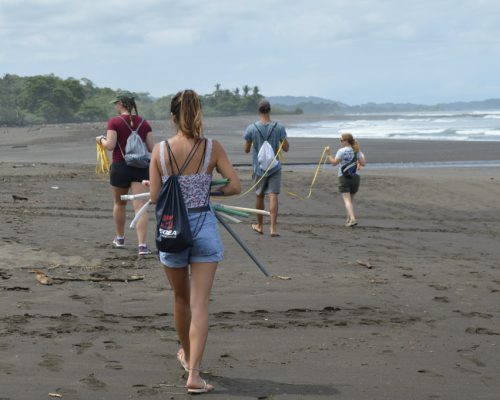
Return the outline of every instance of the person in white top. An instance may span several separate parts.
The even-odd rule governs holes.
[[[364,155],[359,149],[359,144],[350,133],[343,133],[340,138],[341,146],[333,158],[329,147],[325,148],[330,162],[335,166],[338,165],[338,185],[339,191],[342,195],[347,213],[346,227],[353,227],[357,225],[357,221],[354,214],[353,205],[353,198],[359,189],[360,181],[359,168],[366,165],[366,159]]]

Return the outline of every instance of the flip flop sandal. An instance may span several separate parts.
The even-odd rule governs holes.
[[[187,391],[188,393],[197,394],[206,393],[215,389],[214,388],[212,385],[207,384],[207,382],[206,381],[202,379],[203,387],[199,388],[188,388]]]

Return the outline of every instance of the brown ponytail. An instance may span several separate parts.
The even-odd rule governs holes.
[[[171,102],[171,113],[175,118],[175,122],[181,132],[189,137],[197,139],[202,137],[203,128],[202,124],[201,103],[200,99],[196,92],[192,90],[185,90],[177,93],[173,98]]]
[[[130,125],[133,128],[134,125],[132,115],[133,115],[133,111],[135,111],[135,115],[138,115],[137,104],[136,106],[135,98],[133,97],[123,97],[121,101],[121,102],[123,106],[128,112],[129,113]]]
[[[341,134],[341,139],[347,141],[352,148],[353,148],[354,152],[358,152],[359,150],[359,145],[357,141],[353,138],[352,134],[348,133],[345,133]]]

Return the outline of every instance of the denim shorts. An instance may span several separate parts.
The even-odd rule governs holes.
[[[161,264],[166,267],[171,268],[180,268],[185,267],[189,264],[194,263],[211,263],[223,261],[223,247],[215,215],[211,210],[199,213],[189,213],[188,217],[193,235],[194,235],[193,246],[179,253],[159,252],[159,257]]]

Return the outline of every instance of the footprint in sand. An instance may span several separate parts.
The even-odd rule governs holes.
[[[94,346],[93,345],[91,342],[79,342],[81,343],[74,344],[73,347],[75,347],[79,350],[77,350],[77,354],[79,355],[83,354],[86,350]]]
[[[12,274],[6,270],[2,269],[0,269],[0,278],[6,280],[11,278]]]
[[[122,370],[123,368],[123,367],[119,361],[112,360],[108,360],[105,365],[105,368],[116,370]]]
[[[474,356],[470,351],[471,350],[458,350],[457,352],[459,353],[460,357],[474,364],[475,366],[480,367],[485,367],[486,365],[481,361],[475,357]]]
[[[430,284],[429,287],[431,287],[435,289],[436,290],[442,291],[447,290],[450,288],[444,285],[438,284]]]
[[[15,365],[13,364],[0,362],[0,372],[5,374],[8,375],[12,374],[15,370]]]
[[[481,375],[481,373],[472,369],[463,367],[459,364],[456,364],[456,365],[453,369],[460,372],[461,373],[469,375]]]
[[[58,372],[61,371],[64,360],[63,356],[62,356],[55,354],[48,354],[48,353],[42,355],[42,361],[38,363],[38,365],[47,369],[54,372]]]
[[[477,327],[470,327],[465,330],[468,333],[473,334],[477,334],[496,335],[500,335],[500,333],[498,332],[493,331],[487,328]]]
[[[448,297],[444,296],[436,296],[432,299],[435,301],[444,303],[448,303],[450,302]]]
[[[81,382],[86,385],[89,389],[94,390],[100,390],[104,389],[107,385],[103,382],[95,378],[94,374],[93,373],[88,376],[79,380]]]
[[[441,378],[445,377],[444,376],[438,373],[428,370],[425,369],[421,369],[417,371],[418,373],[423,374],[430,377]]]
[[[111,340],[109,341],[104,341],[105,349],[108,350],[117,350],[122,348],[124,346],[122,346]]]
[[[85,304],[90,305],[94,303],[94,300],[91,299],[87,297],[76,294],[74,294],[70,296],[69,297],[74,300],[79,300],[83,302]]]

